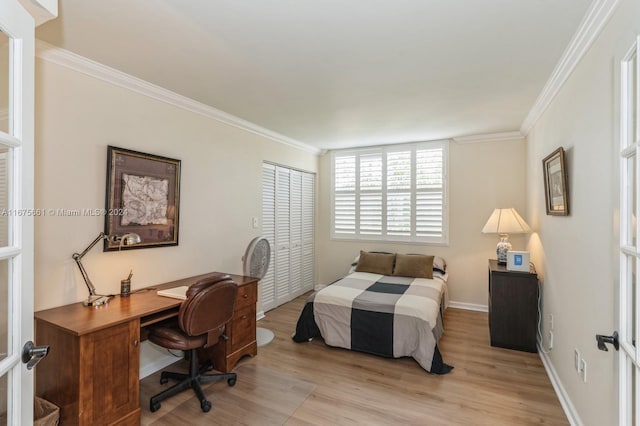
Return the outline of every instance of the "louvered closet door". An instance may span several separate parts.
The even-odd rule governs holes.
[[[299,171],[291,170],[290,175],[290,288],[290,298],[293,298],[302,293],[302,212],[302,173]]]
[[[270,242],[272,249],[271,265],[268,273],[261,282],[261,299],[263,310],[268,311],[314,288],[314,216],[315,194],[315,175],[265,163],[263,167],[263,234]]]
[[[271,263],[266,274],[260,282],[259,286],[260,290],[260,298],[263,310],[267,311],[275,307],[275,269],[274,265],[275,261],[274,251],[275,245],[275,193],[276,177],[275,166],[267,163],[263,164],[263,216],[262,223],[263,227],[262,236],[267,239],[272,251]]]
[[[285,168],[276,167],[276,181],[275,230],[275,260],[274,264],[275,268],[275,305],[278,306],[289,300],[290,270],[290,239],[291,235],[290,226],[290,170]]]

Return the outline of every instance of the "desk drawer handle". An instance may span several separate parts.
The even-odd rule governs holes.
[[[246,298],[244,299],[248,298],[248,294],[244,294],[243,297],[244,298]]]
[[[243,320],[247,318],[247,315],[243,315],[241,318],[242,320],[243,318]]]
[[[137,347],[139,343],[137,339],[132,343],[134,343],[134,347]]]

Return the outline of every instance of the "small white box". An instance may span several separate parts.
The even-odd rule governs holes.
[[[507,251],[507,264],[506,268],[511,271],[530,272],[530,257],[529,252],[523,251]]]

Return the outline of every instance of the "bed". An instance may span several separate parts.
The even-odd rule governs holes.
[[[328,286],[312,294],[307,300],[297,323],[293,340],[299,343],[306,342],[316,337],[322,337],[327,345],[393,358],[413,357],[425,371],[436,374],[447,374],[453,367],[444,363],[437,344],[444,331],[443,322],[443,313],[447,303],[447,282],[446,263],[440,258],[435,265],[433,256],[373,253],[361,252],[358,263],[353,272]]]

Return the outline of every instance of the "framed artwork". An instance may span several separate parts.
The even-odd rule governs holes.
[[[546,215],[554,215],[565,216],[569,214],[569,204],[567,182],[567,173],[565,161],[564,150],[560,147],[542,160],[545,191],[546,207]]]
[[[104,251],[145,248],[178,245],[180,178],[180,160],[144,153],[112,146],[108,146],[105,230],[106,235],[123,235],[127,233],[137,233],[141,238],[141,243],[130,246],[122,246],[106,238],[104,244]]]

